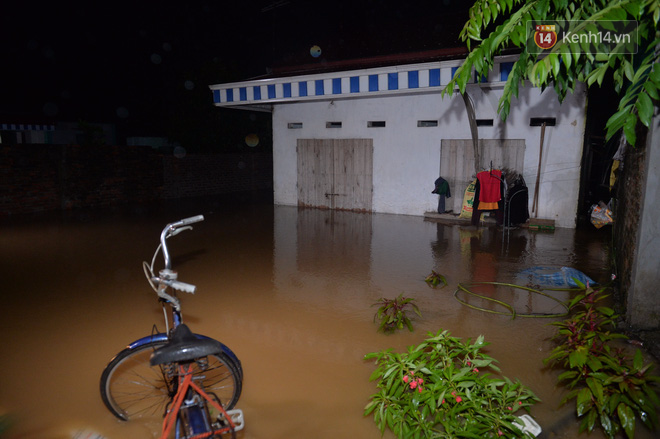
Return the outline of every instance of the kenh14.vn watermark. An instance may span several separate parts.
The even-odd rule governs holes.
[[[579,21],[531,21],[527,23],[527,48],[529,53],[546,53],[551,51],[559,45],[564,47],[560,50],[574,53],[609,54],[615,53],[622,54],[632,54],[637,53],[638,45],[638,21],[625,20],[611,21]]]

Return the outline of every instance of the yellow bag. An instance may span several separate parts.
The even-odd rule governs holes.
[[[471,219],[473,211],[474,205],[474,200],[476,189],[476,185],[477,181],[476,179],[467,186],[464,196],[462,208],[459,217],[462,218]]]

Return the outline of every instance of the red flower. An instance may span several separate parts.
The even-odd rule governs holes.
[[[463,399],[459,396],[457,397],[456,398],[456,402],[460,403],[462,400]]]
[[[403,382],[406,383],[408,383],[409,379],[408,375],[405,375],[403,378]]]

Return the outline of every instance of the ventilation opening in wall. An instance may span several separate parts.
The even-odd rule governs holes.
[[[493,126],[494,121],[492,120],[494,119],[476,119],[476,125],[479,126]]]
[[[417,125],[417,127],[437,127],[438,125],[438,121],[436,120],[418,120]]]
[[[303,127],[303,123],[301,122],[291,122],[293,123],[288,123],[288,129],[302,129]]]
[[[379,128],[386,127],[386,122],[384,121],[368,121],[367,124],[368,128],[369,127]]]
[[[341,128],[342,126],[342,122],[326,122],[326,128]]]
[[[530,126],[541,126],[545,123],[546,126],[555,126],[556,124],[556,118],[552,117],[549,117],[545,118],[542,117],[538,118],[530,118]]]

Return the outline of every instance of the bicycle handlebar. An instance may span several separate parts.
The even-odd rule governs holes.
[[[176,228],[203,221],[205,216],[201,215],[197,215],[197,216],[186,218],[170,224],[165,228],[169,227]]]
[[[162,247],[163,256],[165,261],[165,268],[169,270],[171,267],[171,263],[168,249],[166,243],[166,239],[171,235],[175,234],[176,229],[192,224],[203,221],[205,216],[201,215],[198,215],[192,217],[186,218],[169,224],[165,226],[161,233],[160,240]]]

